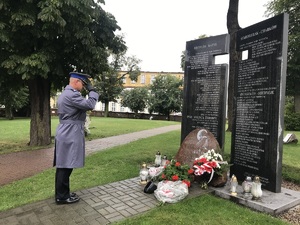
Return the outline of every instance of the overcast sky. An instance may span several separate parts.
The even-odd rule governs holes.
[[[229,0],[106,0],[103,9],[114,15],[121,29],[121,33],[125,34],[125,40],[128,47],[128,55],[134,55],[143,61],[140,65],[142,71],[171,72],[181,72],[180,63],[181,52],[185,49],[187,41],[193,40],[204,34],[208,36],[213,36],[227,33],[226,20]],[[264,15],[266,9],[265,5],[269,0],[239,0],[239,25],[244,28],[267,19]]]

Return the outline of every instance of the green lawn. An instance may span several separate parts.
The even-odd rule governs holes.
[[[156,152],[159,151],[170,158],[176,154],[179,148],[180,142],[180,130],[144,139],[96,153],[87,157],[85,167],[74,171],[71,177],[71,187],[72,191],[84,189],[97,186],[138,176],[140,166],[142,162],[153,162]],[[187,199],[175,204],[166,204],[142,215],[121,222],[118,224],[155,224],[159,223],[166,224],[223,224],[227,225],[238,224],[287,224],[277,219],[265,214],[256,212],[223,199],[209,195],[205,195],[192,199]],[[0,211],[6,210],[12,208],[25,204],[48,198],[53,198],[54,194],[54,177],[55,169],[51,168],[35,176],[0,187]],[[130,133],[135,129],[148,129],[161,126],[176,124],[176,122],[139,120],[128,120],[108,118],[92,118],[92,132],[96,139],[101,126],[107,129],[113,128],[114,132],[107,131],[107,135],[119,132],[123,129]],[[297,159],[300,159],[299,151],[299,144],[290,144],[284,145],[283,156],[283,175],[284,179],[288,179],[300,183],[299,173],[300,167]],[[225,154],[229,156],[231,134],[226,131],[226,139]],[[2,125],[9,122],[0,120],[2,131],[7,129]],[[15,120],[21,123],[25,123],[29,124],[28,120]],[[298,138],[300,136],[300,132],[294,132]],[[17,131],[15,136],[22,137]],[[8,141],[1,137],[0,141]],[[18,124],[19,127],[26,126]],[[158,123],[153,126],[153,122]],[[99,123],[99,127],[95,125]]]
[[[91,140],[101,138],[123,134],[129,133],[137,131],[149,129],[175,124],[179,124],[179,122],[170,121],[152,120],[125,119],[110,118],[98,117],[91,117],[91,122],[90,127],[91,135],[87,136],[87,140]],[[45,148],[51,146],[34,147],[34,148],[27,145],[30,139],[30,119],[26,118],[27,119],[18,118],[14,120],[7,120],[3,118],[0,118],[0,154],[19,151]],[[57,125],[58,125],[58,117],[52,117],[51,122],[51,136],[54,137]]]

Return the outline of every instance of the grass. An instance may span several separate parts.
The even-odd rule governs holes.
[[[166,134],[140,140],[124,145],[115,147],[111,149],[99,152],[86,157],[85,167],[80,169],[75,169],[71,177],[71,187],[74,191],[130,178],[138,176],[139,171],[139,167],[142,162],[153,162],[156,152],[159,151],[169,156],[174,156],[178,149],[180,137],[180,131],[174,131]],[[55,196],[54,195],[54,177],[55,171],[53,167],[41,173],[29,178],[14,182],[10,184],[0,187],[0,211],[11,208],[31,202],[33,202]]]
[[[179,149],[180,141],[180,130],[144,139],[96,153],[87,157],[85,167],[80,169],[75,169],[71,177],[71,187],[72,191],[80,190],[126,179],[138,176],[139,167],[142,162],[153,162],[157,150],[170,157],[175,155]],[[227,225],[242,224],[288,224],[266,214],[255,212],[244,207],[239,206],[229,201],[209,195],[205,195],[192,199],[186,199],[175,204],[166,204],[142,215],[122,221],[117,224],[144,224],[144,225],[161,223],[166,224],[223,224]],[[54,179],[55,169],[51,168],[37,175],[0,187],[0,211],[2,211],[32,202],[54,197]],[[300,184],[299,172],[300,168],[298,160],[300,159],[299,144],[285,144],[283,152],[283,177]],[[99,120],[99,128],[95,126],[91,131],[96,137],[98,129],[102,126],[108,129],[117,127],[116,131],[107,133],[119,132],[123,127],[141,129],[145,127],[149,128],[152,121],[128,120],[107,118],[107,120]],[[230,152],[230,146],[231,134],[226,131],[226,137],[225,154],[228,156]],[[176,122],[161,121],[155,126],[160,126],[176,124]],[[1,126],[4,124],[0,119],[1,128],[6,131],[6,127]],[[93,118],[92,126],[98,122]],[[298,138],[300,136],[300,132],[294,132]],[[105,122],[111,124],[106,127]]]
[[[179,149],[180,131],[173,131],[167,133],[137,141],[93,154],[86,158],[86,166],[81,169],[75,169],[71,177],[71,189],[75,191],[126,179],[138,176],[139,166],[143,161],[148,162],[152,162],[157,149],[168,156],[174,156]],[[130,218],[118,224],[156,224],[162,221],[166,224],[188,224],[192,221],[196,224],[229,224],[267,224],[271,223],[276,224],[286,224],[281,221],[268,215],[252,211],[244,207],[239,206],[226,200],[209,195],[206,195],[191,199],[184,200],[175,204],[166,204],[142,215],[138,217]],[[6,185],[0,188],[0,193],[1,211],[19,206],[25,204],[48,198],[53,198],[54,194],[54,176],[55,170],[51,168],[35,176]]]
[[[122,119],[111,118],[97,117],[91,117],[91,123],[90,127],[91,133],[87,138],[87,140],[91,140],[101,138],[138,131],[160,127],[174,124],[178,124],[178,122],[169,121],[153,120]],[[33,150],[52,147],[52,144],[48,146],[32,147],[28,146],[30,138],[30,119],[26,118],[18,118],[14,120],[7,120],[3,118],[0,118],[0,154],[28,150]],[[51,136],[54,137],[57,125],[58,125],[58,117],[52,117],[51,122]]]
[[[265,214],[252,211],[249,209],[239,206],[232,202],[210,195],[203,195],[192,199],[185,199],[175,204],[167,204],[156,208],[145,214],[116,223],[116,225],[155,225],[159,224],[168,225],[190,224],[201,225],[254,225],[271,224],[276,225],[289,224]]]

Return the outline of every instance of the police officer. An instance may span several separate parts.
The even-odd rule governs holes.
[[[89,80],[90,76],[86,74],[74,72],[70,72],[69,86],[68,84],[58,99],[58,108],[59,124],[56,131],[54,157],[54,166],[56,166],[55,185],[55,200],[57,204],[69,204],[77,202],[80,200],[79,196],[75,193],[70,193],[70,185],[69,178],[74,168],[79,168],[84,166],[85,152],[85,144],[84,125],[86,117],[86,111],[94,109],[98,99],[99,95],[94,88]],[[83,97],[80,92],[84,88],[89,91],[88,98]]]

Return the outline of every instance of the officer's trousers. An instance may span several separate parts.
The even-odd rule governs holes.
[[[72,168],[56,168],[55,185],[55,198],[61,200],[65,200],[69,198],[70,196],[70,176],[73,170]]]

